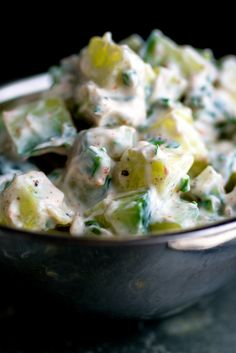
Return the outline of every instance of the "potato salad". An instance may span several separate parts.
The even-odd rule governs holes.
[[[146,40],[135,34],[118,43],[113,41],[111,33],[106,33],[101,37],[93,37],[80,53],[62,60],[59,66],[53,67],[49,70],[53,83],[51,88],[36,99],[4,109],[0,109],[0,224],[25,230],[67,234],[69,236],[98,238],[111,237],[136,237],[201,226],[236,216],[236,57],[229,56],[217,61],[210,50],[201,50],[179,45],[155,29]]]

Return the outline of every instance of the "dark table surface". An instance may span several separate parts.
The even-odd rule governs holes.
[[[32,353],[45,352],[55,352],[104,353],[236,353],[236,283],[231,283],[212,296],[204,299],[198,304],[175,316],[158,321],[145,322],[141,321],[104,321],[83,319],[69,310],[59,306],[52,300],[26,285],[20,278],[15,279],[8,274],[6,282],[2,276],[0,295],[0,353],[15,352],[28,352]]]

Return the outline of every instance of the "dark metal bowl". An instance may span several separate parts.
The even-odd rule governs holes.
[[[81,313],[122,318],[155,318],[166,315],[189,305],[219,288],[236,274],[236,220],[234,219],[202,228],[154,236],[148,236],[131,240],[92,240],[65,236],[37,234],[5,227],[0,227],[0,262],[5,269],[16,271],[38,286],[46,293],[70,305]],[[47,88],[51,84],[45,75],[30,80],[31,90],[27,80],[0,89],[0,103],[4,104],[8,101],[30,93],[36,93]],[[38,81],[45,82],[39,88]],[[28,87],[26,92],[23,87]]]

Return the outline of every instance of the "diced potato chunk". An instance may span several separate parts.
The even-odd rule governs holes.
[[[207,211],[212,212],[219,212],[222,207],[225,201],[224,181],[222,175],[216,172],[213,167],[209,166],[203,170],[192,182],[190,193],[192,195],[198,200],[200,200],[200,206],[204,207]]]
[[[187,87],[187,80],[186,80],[173,70],[168,69],[163,67],[159,67],[155,69],[157,76],[153,84],[153,90],[150,99],[151,104],[157,100],[162,99],[176,100],[180,98],[183,94],[185,91]]]
[[[174,195],[175,196],[171,198],[166,202],[159,207],[153,217],[150,227],[151,232],[171,231],[180,229],[188,227],[194,227],[199,216],[199,210],[196,202],[191,202],[180,199],[178,196]]]
[[[167,195],[174,191],[176,187],[179,183],[183,176],[185,176],[193,163],[193,158],[191,154],[185,153],[179,148],[174,148],[161,146],[159,147],[149,142],[141,141],[136,147],[128,149],[123,155],[120,162],[118,162],[114,172],[114,174],[118,188],[122,190],[132,190],[154,185],[159,192]]]
[[[190,109],[185,107],[175,108],[170,110],[167,114],[157,117],[155,121],[149,125],[147,129],[147,133],[152,136],[160,136],[164,138],[173,140],[179,143],[182,147],[184,151],[193,155],[195,160],[207,160],[207,150],[201,137],[197,130],[194,128],[191,111]]]
[[[105,148],[101,148],[93,146],[88,146],[77,151],[76,149],[73,151],[64,174],[62,182],[62,186],[71,202],[77,205],[80,201],[89,205],[92,203],[97,202],[104,197],[108,188],[109,184],[112,165],[112,160],[108,155]],[[87,196],[89,192],[90,197]]]
[[[97,126],[114,127],[122,125],[129,125],[135,127],[145,122],[146,117],[146,107],[144,91],[139,86],[139,90],[138,94],[126,94],[120,91],[113,91],[98,87],[95,83],[89,82],[80,86],[77,92],[77,102],[79,105],[79,115],[88,120],[94,125]]]
[[[106,33],[103,37],[93,37],[90,41],[88,47],[83,50],[81,57],[81,70],[88,79],[92,80],[101,86],[109,88],[115,88],[114,85],[121,85],[122,77],[122,72],[132,69],[137,73],[139,80],[142,83],[154,78],[154,73],[150,66],[144,63],[140,57],[131,50],[128,46],[115,44],[112,40],[110,33]]]
[[[26,229],[38,231],[44,231],[55,228],[56,225],[65,226],[69,225],[72,221],[73,211],[68,207],[64,201],[64,194],[51,183],[44,173],[36,171],[32,171],[25,174],[16,176],[10,184],[0,195],[0,223],[6,225]]]
[[[78,153],[82,148],[90,146],[94,146],[98,148],[105,148],[109,156],[114,159],[119,159],[126,149],[132,147],[136,144],[137,140],[137,133],[135,129],[131,127],[125,125],[112,129],[102,128],[93,128],[80,132],[75,142],[74,146],[73,153]]]
[[[123,52],[121,47],[113,42],[110,34],[106,34],[103,38],[99,37],[93,37],[90,41],[87,49],[85,55],[84,59],[81,66],[83,71],[87,77],[89,77],[96,82],[101,83],[110,78],[111,75],[117,73],[113,71],[117,71],[122,62],[123,58]]]
[[[140,57],[126,45],[120,45],[116,44],[112,41],[110,33],[106,33],[103,37],[95,37],[91,39],[88,46],[83,51],[80,56],[80,68],[84,78],[78,88],[75,97],[79,107],[78,112],[78,116],[89,120],[96,126],[107,126],[112,127],[127,124],[125,125],[137,126],[145,122],[146,116],[146,103],[147,91],[150,90],[152,83],[155,78],[155,73],[149,64],[145,63]]]
[[[202,198],[206,197],[212,194],[216,196],[219,196],[224,194],[224,181],[222,175],[216,172],[213,167],[209,166],[203,170],[195,179],[193,179],[191,187],[191,193]]]
[[[52,151],[64,154],[73,143],[76,133],[76,132],[69,114],[66,109],[62,100],[58,98],[51,98],[20,106],[10,111],[4,112],[3,119],[6,129],[18,155],[22,157],[27,158],[33,155],[38,155],[48,151]]]

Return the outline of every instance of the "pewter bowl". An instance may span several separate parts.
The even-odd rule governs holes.
[[[236,275],[236,220],[232,219],[197,229],[186,230],[179,232],[147,236],[140,238],[124,240],[95,240],[48,234],[38,234],[0,226],[0,263],[9,271],[13,270],[25,277],[42,289],[44,293],[56,298],[61,304],[66,303],[80,313],[119,318],[141,318],[145,319],[156,318],[170,314],[197,301],[202,297],[215,291]],[[9,103],[34,99],[39,94],[50,87],[50,79],[46,74],[10,84],[0,89],[0,109],[4,109]]]

